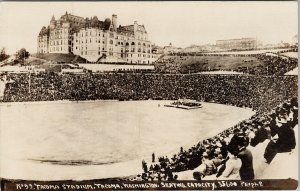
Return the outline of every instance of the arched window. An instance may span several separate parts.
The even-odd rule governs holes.
[[[113,40],[110,40],[110,44],[113,44]]]
[[[140,46],[141,44],[139,41],[138,45]]]
[[[129,43],[127,41],[126,46],[129,46]]]
[[[135,45],[134,41],[133,43],[132,41],[131,45]]]

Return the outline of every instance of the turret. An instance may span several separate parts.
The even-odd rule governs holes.
[[[51,20],[50,23],[50,27],[51,29],[55,28],[56,23],[54,15],[53,15]]]

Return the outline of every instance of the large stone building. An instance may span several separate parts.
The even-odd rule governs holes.
[[[221,49],[224,50],[249,50],[256,49],[262,46],[262,45],[261,41],[259,41],[255,38],[239,38],[241,39],[236,39],[218,40],[216,42],[216,46]]]
[[[133,25],[122,26],[117,24],[117,15],[112,15],[112,19],[107,18],[103,21],[98,20],[96,16],[90,19],[72,15],[67,12],[57,20],[53,16],[48,27],[42,27],[42,28],[38,36],[38,46],[37,53],[73,53],[74,55],[78,55],[92,62],[121,62],[143,64],[149,64],[155,61],[158,57],[153,50],[153,45],[148,39],[148,35],[144,25],[140,25],[135,21]]]

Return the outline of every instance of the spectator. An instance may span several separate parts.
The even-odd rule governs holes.
[[[206,176],[212,175],[212,174],[216,173],[217,170],[212,160],[209,160],[208,155],[207,153],[203,153],[203,156],[202,163],[196,170],[198,173],[199,171],[201,175],[201,179]]]
[[[228,154],[228,158],[230,159],[227,160],[225,169],[222,174],[218,179],[222,179],[220,180],[226,179],[237,180],[241,179],[240,176],[239,172],[242,165],[242,164],[241,160],[237,157],[238,153],[238,147],[235,148],[237,149],[230,149]]]
[[[281,109],[278,116],[277,116],[275,120],[276,122],[276,126],[271,129],[272,138],[267,146],[264,154],[264,158],[265,158],[267,163],[270,164],[277,153],[287,152],[291,152],[291,150],[295,148],[296,144],[295,135],[293,128],[289,122],[293,120],[288,121],[288,117],[287,112],[285,109]]]
[[[239,172],[240,172],[241,181],[242,180],[253,180],[254,178],[253,160],[253,157],[251,151],[244,146],[243,146],[238,154],[238,158],[240,158],[242,163],[242,165]]]

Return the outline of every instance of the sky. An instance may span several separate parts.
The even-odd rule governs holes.
[[[118,18],[118,25],[128,25],[133,24],[135,20],[144,25],[148,33],[148,39],[155,44],[161,46],[165,46],[171,43],[175,46],[184,48],[194,44],[198,45],[205,44],[215,44],[216,40],[247,37],[256,37],[265,44],[272,43],[277,43],[281,41],[290,42],[293,36],[298,34],[298,12],[297,1],[251,2],[191,2],[193,1],[185,2],[139,2],[135,1],[131,2],[75,2],[0,2],[0,48],[5,47],[8,53],[14,53],[21,48],[26,48],[31,53],[35,53],[37,49],[37,36],[40,30],[44,26],[48,26],[53,14],[57,19],[67,11],[72,14],[84,17],[88,17],[97,16],[99,20],[110,19],[112,14],[117,14]]]

